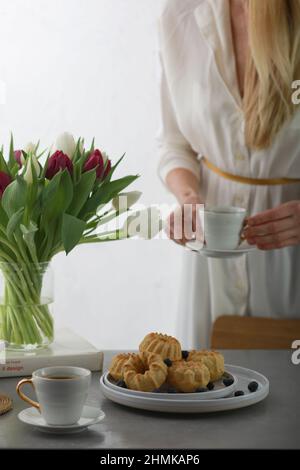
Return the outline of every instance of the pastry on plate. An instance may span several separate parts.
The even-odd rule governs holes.
[[[210,374],[210,378],[211,382],[217,381],[221,378],[224,373],[224,358],[222,354],[216,351],[200,350],[193,350],[189,352],[187,359],[188,363],[190,361],[194,362],[201,361],[206,365],[209,370]]]
[[[109,367],[109,373],[112,378],[117,381],[119,380],[123,380],[124,376],[123,375],[124,365],[132,355],[132,353],[119,353],[113,357],[112,361]]]
[[[163,334],[153,332],[148,334],[143,340],[140,344],[139,349],[142,352],[152,352],[160,355],[164,359],[169,359],[172,361],[179,361],[182,357],[181,350],[181,346],[178,340],[174,337]]]
[[[151,392],[161,386],[166,381],[167,375],[167,367],[160,355],[153,353],[145,352],[141,352],[138,354],[132,354],[124,366],[124,380],[128,389],[146,392]]]
[[[199,388],[203,388],[207,386],[210,381],[210,375],[209,371],[207,367],[203,362],[199,361],[195,362],[191,361],[180,360],[180,361],[173,362],[172,366],[168,368],[168,375],[167,380],[168,384],[175,388],[177,391],[181,392],[190,393],[195,392]]]

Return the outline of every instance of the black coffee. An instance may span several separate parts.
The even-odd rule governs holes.
[[[49,375],[47,376],[43,376],[43,378],[51,379],[56,380],[68,380],[76,378],[77,376],[73,375],[75,376],[59,376],[53,375]]]

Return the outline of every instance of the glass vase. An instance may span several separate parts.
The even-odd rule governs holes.
[[[7,349],[28,351],[48,346],[53,340],[54,335],[53,320],[51,309],[53,302],[53,272],[49,263],[20,265],[12,263],[6,263],[0,262],[0,340],[4,340]]]

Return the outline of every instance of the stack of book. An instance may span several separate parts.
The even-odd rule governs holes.
[[[31,352],[21,352],[7,351],[1,355],[0,368],[0,377],[10,377],[31,375],[33,371],[43,367],[56,366],[64,365],[65,366],[74,366],[86,368],[92,371],[102,371],[103,365],[103,353],[84,339],[67,329],[61,329],[56,332],[55,341],[49,347]]]

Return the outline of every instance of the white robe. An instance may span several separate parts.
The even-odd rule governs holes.
[[[159,172],[162,181],[173,168],[185,168],[191,170],[198,178],[204,200],[207,204],[233,205],[247,208],[248,214],[254,214],[290,200],[300,200],[300,183],[272,186],[255,186],[229,181],[212,172],[201,161],[201,156],[205,156],[218,167],[230,173],[256,178],[272,178],[281,177],[300,178],[300,112],[296,113],[292,120],[285,125],[270,148],[262,151],[252,151],[245,145],[244,130],[245,125],[238,85],[230,21],[229,0],[169,0],[159,22],[162,73],[161,90],[162,124],[159,136],[160,159]],[[278,318],[300,318],[300,246],[266,252],[258,250],[248,255],[235,259],[206,259],[197,254],[184,252],[181,299],[179,304],[178,335],[186,347],[208,346],[212,323],[218,316],[226,314],[251,315]]]

